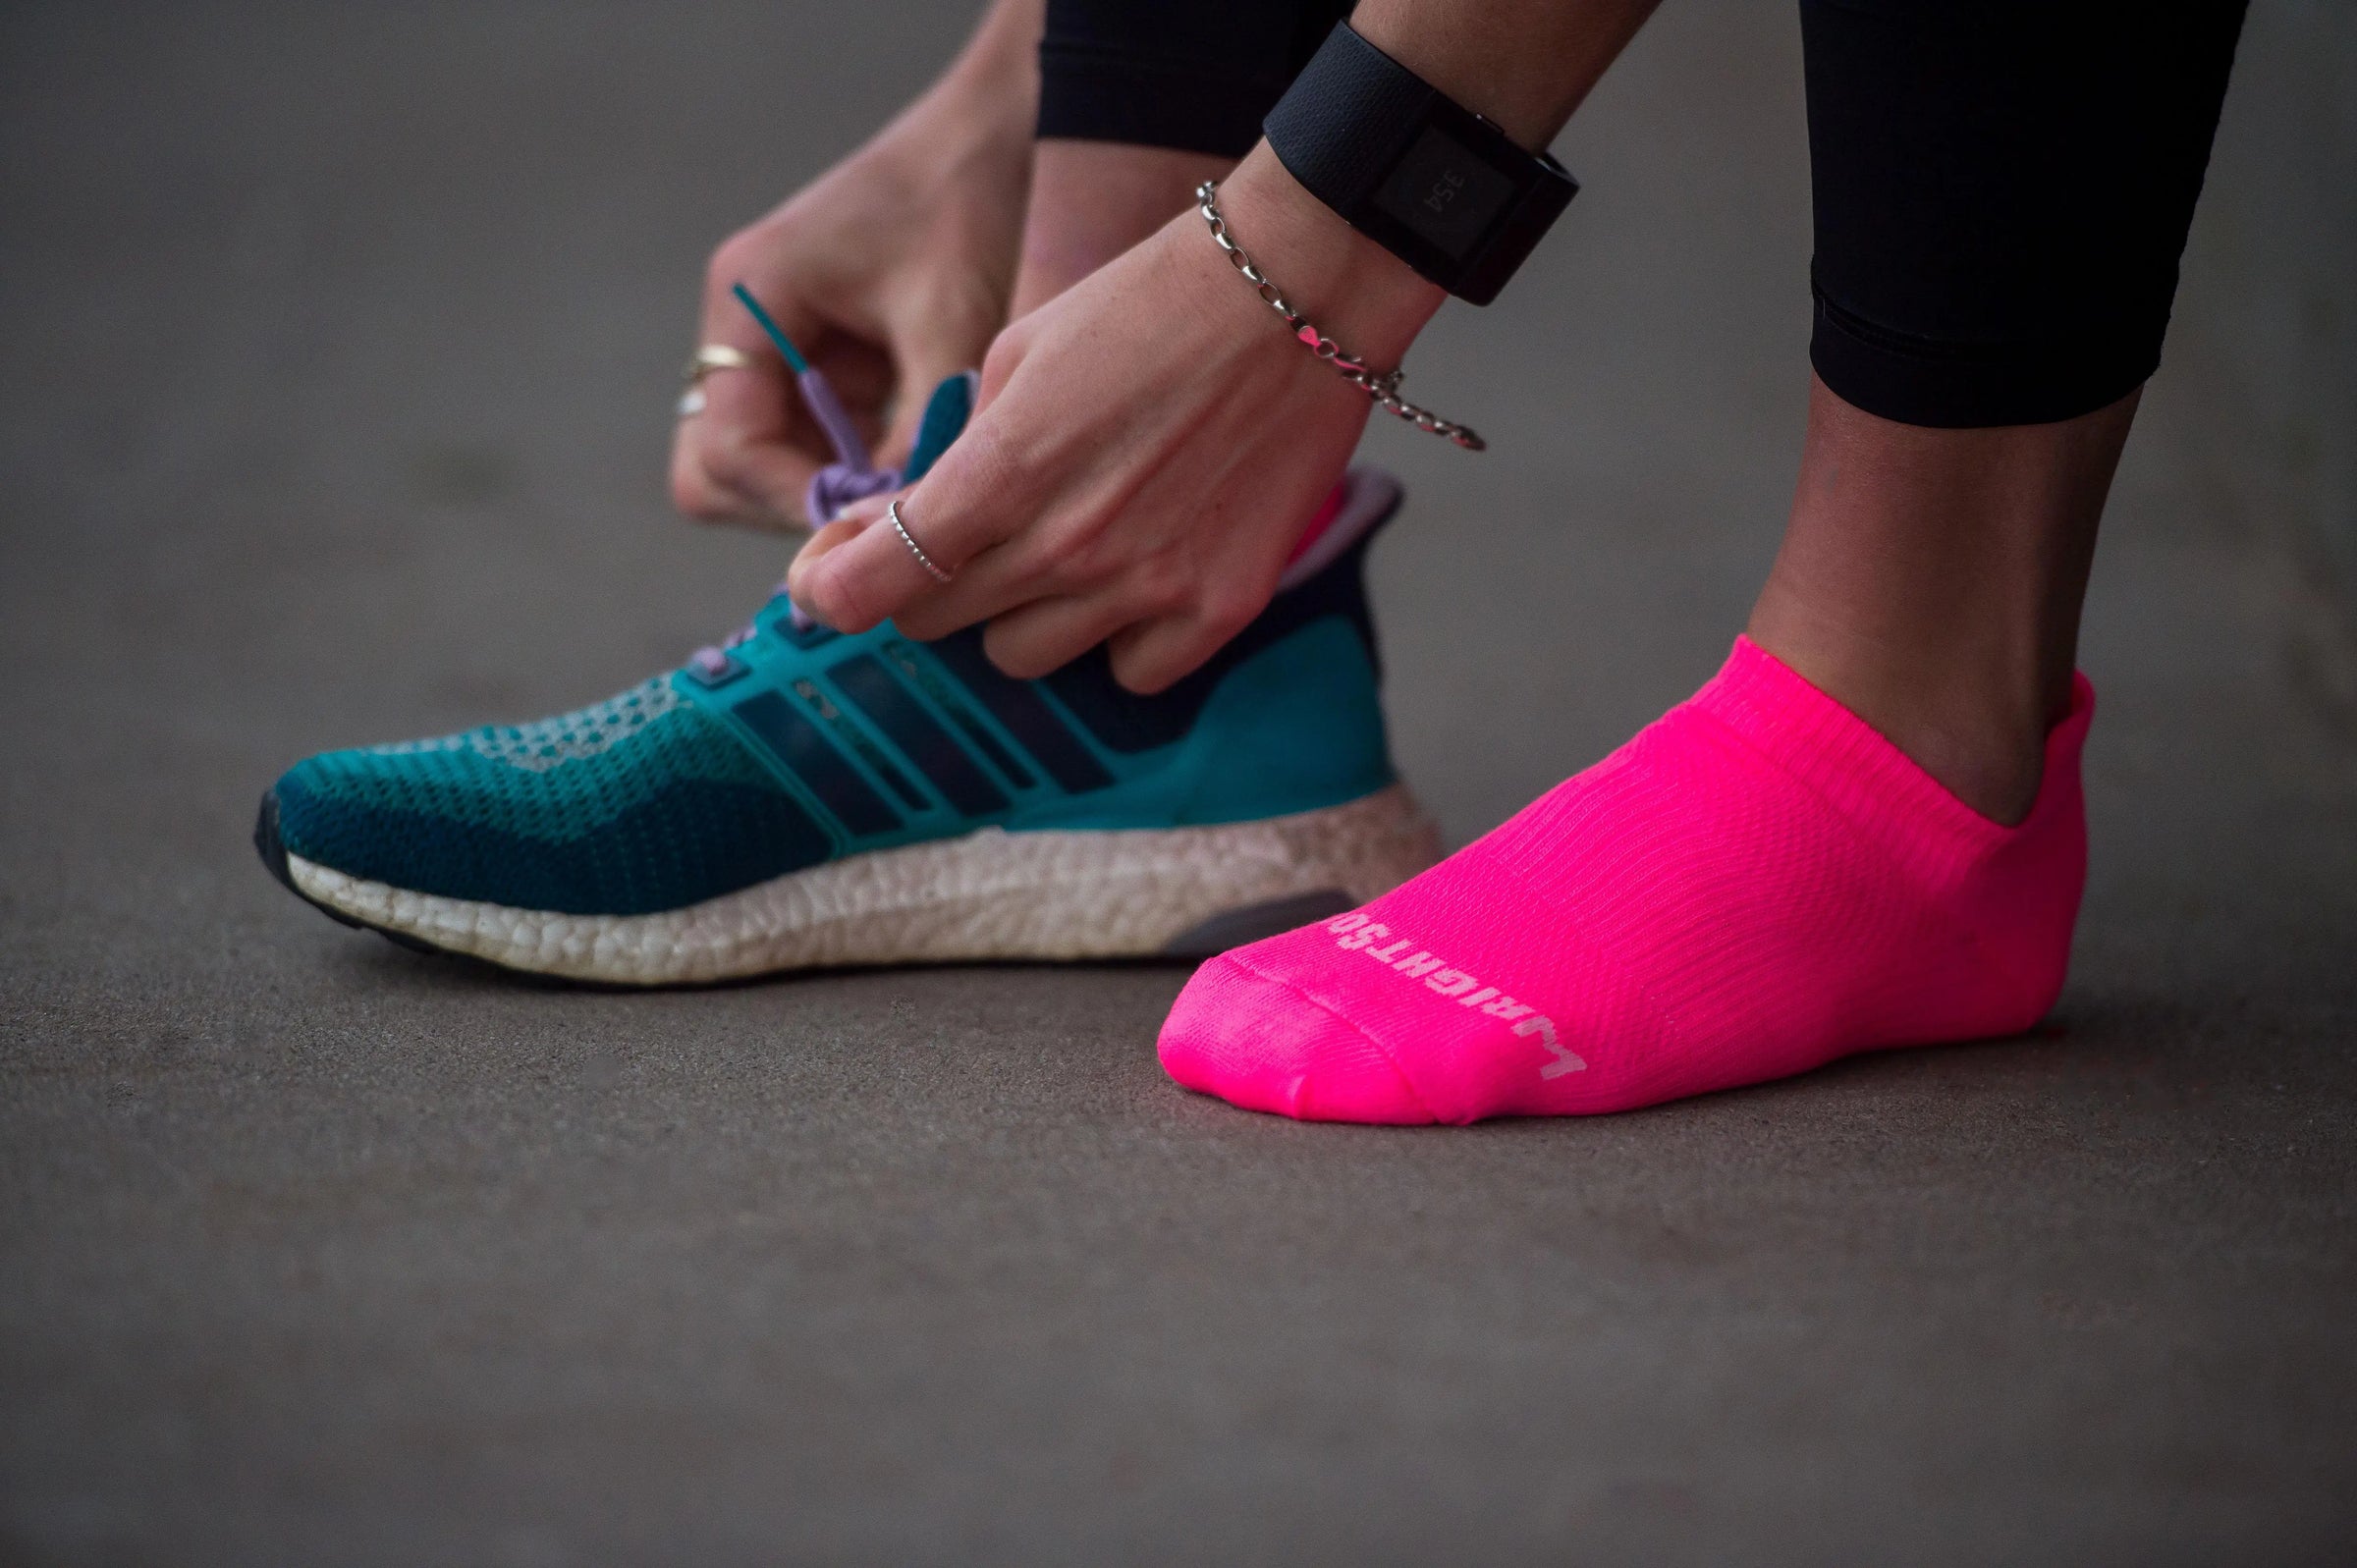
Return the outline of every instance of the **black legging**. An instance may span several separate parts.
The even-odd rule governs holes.
[[[2157,368],[2184,243],[2222,99],[2246,0],[2154,0],[2132,7],[2083,0],[1800,0],[1815,214],[1813,366],[1836,396],[1878,416],[1921,426],[1971,427],[2058,421],[2107,406],[2140,385]],[[1049,0],[1039,128],[1042,136],[1133,142],[1239,157],[1258,137],[1260,120],[1348,5],[1329,0]]]

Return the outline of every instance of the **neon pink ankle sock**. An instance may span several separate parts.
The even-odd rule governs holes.
[[[1288,568],[1302,560],[1323,536],[1342,512],[1350,492],[1350,482],[1346,477],[1331,490],[1289,553],[1285,564]]]
[[[2079,758],[2094,697],[2084,678],[2047,744],[2041,795],[2022,825],[2002,828],[1967,807],[1863,722],[1745,637],[1712,682],[1604,761],[1558,786],[1482,839],[1358,911],[1219,955],[1187,984],[1161,1035],[1161,1061],[1178,1082],[1244,1107],[1305,1118],[1403,1123],[1612,1111],[1797,1073],[1853,1052],[2019,1033],[2047,1013],[2062,985],[2086,863]]]

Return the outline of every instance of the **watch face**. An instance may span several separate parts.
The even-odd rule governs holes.
[[[1514,193],[1514,183],[1439,128],[1428,126],[1372,197],[1372,206],[1399,221],[1454,261],[1462,261]]]

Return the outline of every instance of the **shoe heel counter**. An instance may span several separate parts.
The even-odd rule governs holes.
[[[1371,525],[1363,525],[1306,579],[1282,590],[1266,609],[1202,667],[1163,692],[1142,697],[1120,686],[1103,646],[1041,679],[1042,685],[1121,772],[1128,759],[1159,753],[1169,761],[1153,764],[1155,806],[1191,825],[1208,825],[1323,808],[1361,797],[1395,783],[1379,695],[1380,668],[1362,573]],[[1378,523],[1397,503],[1396,488],[1374,495],[1385,507]]]
[[[1247,657],[1218,683],[1189,741],[1191,783],[1178,812],[1183,822],[1204,825],[1321,809],[1364,796],[1395,783],[1371,644],[1345,618],[1328,615]]]

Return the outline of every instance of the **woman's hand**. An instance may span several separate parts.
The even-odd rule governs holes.
[[[938,585],[882,516],[883,499],[860,505],[817,535],[795,562],[788,581],[795,601],[825,623],[853,632],[891,617],[907,635],[927,639],[987,620],[986,651],[1005,672],[1037,677],[1109,638],[1116,677],[1141,693],[1164,688],[1199,665],[1267,604],[1291,546],[1346,464],[1373,405],[1307,350],[1232,267],[1191,206],[1153,237],[1001,334],[986,358],[975,422],[901,503],[901,517],[931,559],[957,576]],[[1305,316],[1370,364],[1395,365],[1443,295],[1343,222],[1294,183],[1263,145],[1220,191],[1232,234]]]
[[[944,79],[861,148],[777,209],[720,244],[707,269],[698,342],[736,347],[753,356],[751,368],[711,371],[703,378],[704,409],[679,422],[670,472],[675,505],[691,516],[776,527],[801,525],[803,488],[833,455],[775,351],[730,290],[742,281],[831,383],[887,466],[906,456],[930,389],[944,377],[977,364],[1005,318],[1022,226],[1036,96],[1037,0],[1004,0]]]

